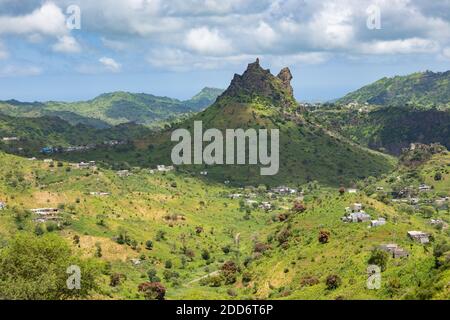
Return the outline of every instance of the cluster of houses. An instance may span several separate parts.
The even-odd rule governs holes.
[[[111,140],[107,140],[109,141],[105,141],[101,144],[93,144],[74,146],[62,147],[58,147],[48,146],[41,148],[40,152],[43,154],[47,154],[48,155],[58,153],[82,152],[91,150],[104,146],[112,147],[124,144],[126,143],[125,141]]]
[[[33,221],[40,223],[44,223],[48,221],[56,221],[60,219],[59,214],[59,209],[53,208],[40,208],[36,209],[31,209],[30,211],[38,217]]]
[[[280,195],[294,195],[298,193],[298,190],[296,189],[291,188],[284,186],[279,186],[281,187],[272,188],[270,191],[275,194]]]

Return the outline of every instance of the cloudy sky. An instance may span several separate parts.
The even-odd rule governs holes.
[[[37,100],[70,100],[89,99],[101,93],[119,90],[142,92],[187,99],[205,86],[226,88],[234,73],[241,73],[248,63],[260,57],[264,67],[269,68],[275,73],[284,66],[290,66],[294,76],[293,85],[298,99],[304,101],[321,101],[335,98],[382,77],[428,70],[443,71],[450,69],[450,0],[184,0],[19,0],[0,0],[0,99]],[[381,29],[376,24],[379,11]]]

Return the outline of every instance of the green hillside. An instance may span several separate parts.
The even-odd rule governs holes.
[[[167,131],[137,142],[138,147],[144,150],[150,150],[148,164],[169,164],[172,149],[175,143],[170,142],[170,133],[179,127],[192,130],[194,121],[202,121],[204,129],[215,128],[220,130],[240,128],[269,129],[280,129],[280,172],[274,176],[260,176],[260,167],[256,165],[222,166],[182,166],[178,169],[197,173],[204,170],[208,170],[208,178],[221,182],[229,180],[237,184],[251,184],[266,183],[272,185],[287,183],[293,184],[316,180],[322,183],[330,185],[348,184],[355,180],[371,176],[378,176],[391,170],[395,161],[387,156],[368,150],[326,130],[317,123],[306,120],[300,108],[297,107],[289,82],[291,76],[282,77],[290,72],[285,68],[277,78],[268,71],[261,68],[258,62],[250,65],[242,76],[236,75],[230,86],[214,105],[189,119],[174,126]],[[287,78],[287,82],[282,81]]]
[[[134,124],[123,124],[118,126],[101,129],[96,129],[90,126],[79,124],[74,126],[67,122],[57,117],[44,117],[36,118],[18,117],[12,117],[0,114],[0,149],[12,153],[28,156],[39,156],[39,151],[45,147],[58,147],[81,146],[102,144],[106,141],[116,140],[124,142],[128,141],[132,141],[140,137],[149,135],[153,132],[148,128]],[[19,141],[2,141],[2,138],[15,137]],[[124,145],[119,149],[126,149],[130,146]],[[103,148],[107,151],[111,148]]]
[[[408,104],[425,107],[438,106],[443,106],[450,107],[450,71],[434,73],[435,72],[428,71],[421,73],[416,73],[406,76],[398,76],[391,78],[384,78],[347,95],[336,102],[340,104],[346,104],[354,102],[361,103],[367,103],[377,105],[403,105]]]
[[[89,277],[85,281],[88,289],[79,293],[81,298],[102,299],[144,299],[145,295],[137,289],[144,282],[158,283],[165,288],[165,299],[251,299],[258,298],[283,299],[446,299],[450,297],[446,285],[450,281],[448,229],[430,226],[430,217],[448,222],[447,207],[430,210],[428,202],[450,192],[448,167],[450,162],[448,153],[438,154],[417,168],[402,168],[379,181],[369,179],[358,184],[360,191],[355,194],[341,194],[335,189],[324,188],[314,183],[301,186],[304,196],[301,206],[297,205],[299,195],[272,197],[263,187],[253,190],[240,190],[202,181],[180,173],[152,174],[149,170],[133,169],[128,177],[119,177],[116,172],[102,169],[77,170],[64,163],[55,167],[39,161],[31,161],[0,153],[0,166],[7,169],[0,171],[0,200],[8,205],[0,214],[0,298],[64,299],[65,282],[56,282],[66,277],[65,266],[76,262]],[[387,193],[397,187],[395,180],[418,188],[419,183],[427,183],[433,188],[431,192],[420,194],[418,207],[398,202]],[[368,229],[368,223],[345,223],[341,221],[346,207],[355,202],[361,203],[372,218],[386,217],[387,225]],[[367,285],[367,267],[372,256],[383,269],[380,290],[368,290]],[[57,222],[35,223],[36,215],[28,210],[41,207],[60,208]],[[409,257],[395,259],[372,250],[378,246],[393,242],[408,251]],[[229,194],[244,193],[255,202],[270,201],[274,209],[269,212],[247,205],[244,199],[230,199]],[[420,230],[432,234],[432,243],[424,245],[410,240],[405,233],[412,230]],[[46,278],[46,283],[34,277],[34,272]],[[26,282],[38,284],[39,290],[34,286],[24,286]],[[385,191],[375,191],[375,186],[383,186]],[[90,192],[107,192],[103,197]],[[437,171],[441,173],[440,180],[435,179]]]
[[[331,130],[338,132],[351,140],[376,150],[380,150],[395,155],[399,155],[403,148],[407,148],[412,143],[422,143],[426,144],[439,143],[450,149],[450,111],[446,110],[428,109],[418,108],[409,106],[385,107],[369,107],[368,111],[359,112],[353,109],[348,109],[335,106],[334,107],[322,108],[312,113],[311,117]]]
[[[47,116],[58,117],[74,125],[81,124],[102,128],[132,122],[143,125],[156,127],[172,120],[190,113],[200,111],[212,104],[215,100],[223,91],[219,89],[209,88],[205,88],[190,100],[182,101],[175,99],[145,94],[137,94],[125,92],[115,92],[101,95],[92,100],[72,103],[59,102],[33,103],[24,103],[13,100],[0,102],[0,113],[16,117],[38,117]]]

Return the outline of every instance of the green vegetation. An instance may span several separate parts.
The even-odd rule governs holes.
[[[154,127],[162,126],[176,118],[185,116],[193,112],[197,112],[204,109],[213,103],[223,90],[211,88],[205,88],[190,100],[182,101],[165,97],[159,97],[152,95],[140,93],[136,94],[125,92],[115,92],[102,95],[94,99],[88,101],[69,103],[62,102],[28,103],[24,103],[13,100],[0,102],[0,113],[15,117],[56,117],[66,121],[73,125],[81,124],[87,126],[91,126],[100,129],[131,122],[147,126]]]
[[[398,76],[391,78],[384,78],[374,83],[347,95],[343,98],[338,100],[337,103],[344,104],[355,102],[360,103],[367,103],[375,105],[391,105],[400,106],[409,104],[429,108],[436,106],[450,107],[450,71],[439,73],[434,73],[430,71],[420,73],[416,73],[406,76]]]

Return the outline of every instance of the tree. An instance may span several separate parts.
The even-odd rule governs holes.
[[[385,271],[387,267],[388,257],[389,259],[388,253],[382,250],[378,249],[373,249],[371,255],[368,261],[368,263],[371,265],[375,265],[380,267],[382,271]]]
[[[7,247],[0,251],[0,298],[8,300],[57,300],[87,298],[89,294],[97,289],[97,282],[98,272],[101,268],[101,263],[91,260],[84,260],[73,253],[65,240],[55,234],[47,234],[39,237],[31,234],[19,234],[9,243]],[[66,283],[70,275],[67,271],[69,266],[78,266],[81,271],[81,290],[70,290]]]
[[[159,282],[147,282],[140,284],[138,288],[139,292],[142,292],[147,300],[164,300],[166,292],[166,288]]]
[[[339,190],[339,194],[342,195],[344,195],[346,191],[344,187],[341,187]]]
[[[227,285],[232,284],[236,282],[236,275],[238,272],[238,268],[235,262],[231,261],[228,261],[223,264],[221,268],[221,272],[225,281],[225,282]]]
[[[147,240],[145,244],[147,250],[152,250],[153,248],[153,242],[151,240]]]
[[[209,260],[210,258],[210,254],[208,250],[204,249],[201,254],[203,260]]]
[[[434,180],[437,181],[441,181],[442,179],[442,173],[440,172],[436,172],[435,177],[434,175]]]

